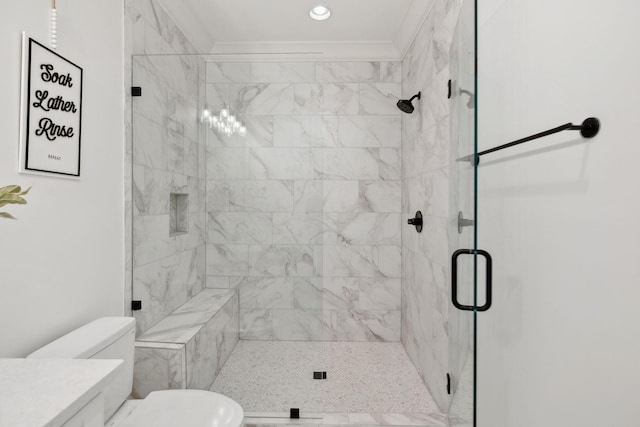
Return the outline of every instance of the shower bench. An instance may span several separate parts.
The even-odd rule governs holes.
[[[172,389],[209,389],[224,364],[237,343],[239,334],[238,315],[238,296],[236,290],[220,289],[205,289],[199,293],[140,336],[136,337],[133,394],[134,398],[144,398],[152,391]]]

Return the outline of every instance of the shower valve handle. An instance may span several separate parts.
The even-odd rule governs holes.
[[[423,223],[423,219],[421,211],[417,211],[414,218],[408,219],[408,224],[410,225],[414,225],[416,229],[416,230],[419,234],[422,230]]]

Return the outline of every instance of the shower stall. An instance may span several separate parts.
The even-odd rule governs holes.
[[[455,160],[475,152],[475,96],[475,44],[474,3],[439,2],[435,4],[402,61],[331,61],[289,57],[177,54],[135,54],[131,55],[130,142],[130,277],[131,313],[137,320],[136,392],[140,397],[155,389],[189,387],[215,390],[238,401],[255,423],[269,423],[268,417],[300,417],[307,424],[472,425],[474,414],[474,313],[452,307],[450,254],[459,249],[474,249],[475,164]],[[461,257],[457,268],[458,302],[475,305],[476,259],[473,255]],[[231,115],[246,128],[246,135],[228,135],[211,125],[211,116],[226,120]],[[422,232],[406,223],[421,210]],[[397,102],[421,91],[421,98],[412,99],[413,111]]]

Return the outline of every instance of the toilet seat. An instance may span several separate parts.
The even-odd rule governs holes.
[[[152,392],[144,399],[139,402],[133,412],[117,427],[209,427],[214,426],[241,427],[244,419],[243,410],[239,404],[230,398],[214,392],[198,390],[169,390]]]

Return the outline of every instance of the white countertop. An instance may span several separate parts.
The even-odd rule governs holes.
[[[117,373],[123,362],[119,360],[51,359],[0,359],[0,427],[56,427],[61,425],[83,407],[100,392],[106,382],[112,379]]]

